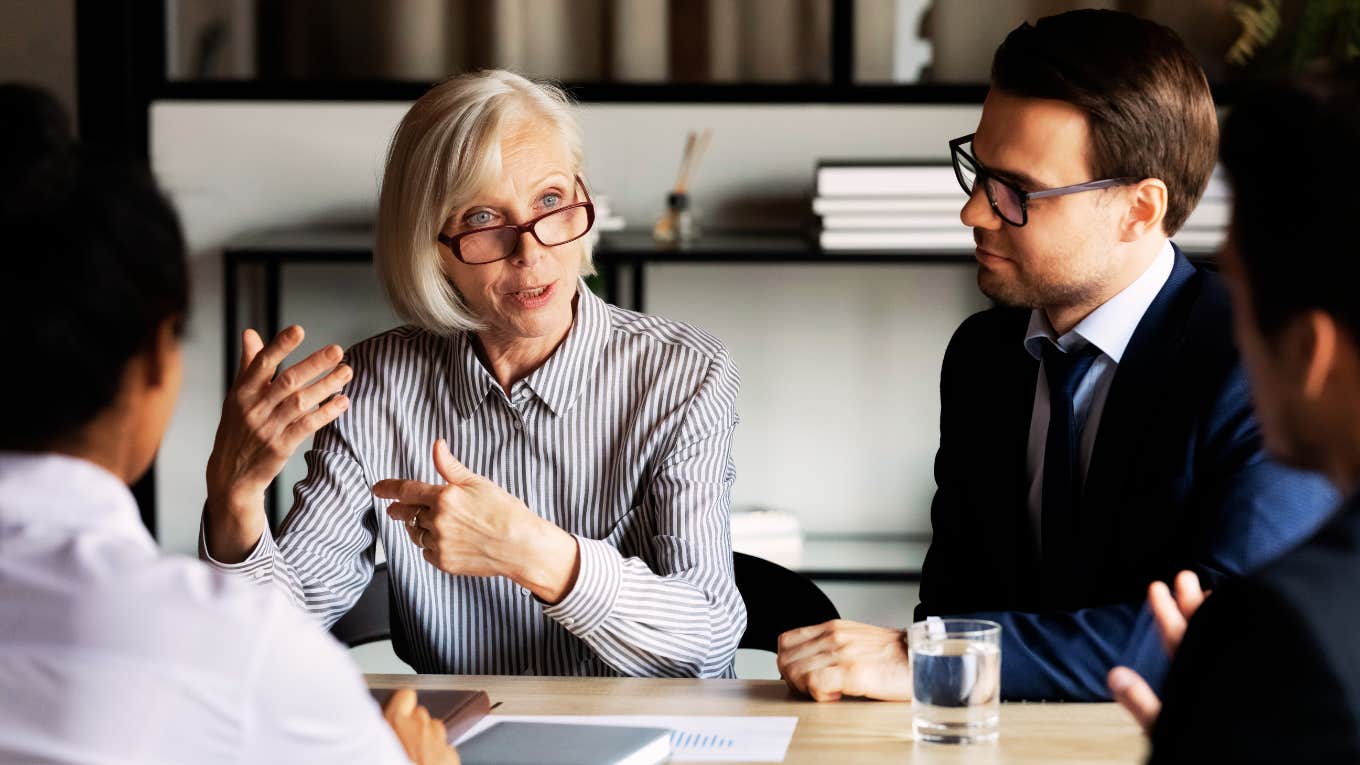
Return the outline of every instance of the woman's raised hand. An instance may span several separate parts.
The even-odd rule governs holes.
[[[348,407],[349,401],[339,390],[351,379],[352,370],[342,362],[343,350],[337,345],[328,345],[275,376],[276,371],[288,354],[297,349],[306,333],[296,324],[280,332],[266,347],[255,330],[245,330],[238,374],[227,395],[207,470],[208,550],[215,560],[228,563],[244,560],[266,529],[264,498],[266,488],[305,439],[340,416]]]

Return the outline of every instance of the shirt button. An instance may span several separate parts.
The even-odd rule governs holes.
[[[567,617],[563,619],[563,625],[570,627],[575,625],[575,621],[572,617]]]

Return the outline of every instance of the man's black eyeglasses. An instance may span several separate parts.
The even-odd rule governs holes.
[[[1009,181],[1001,179],[979,162],[971,152],[974,133],[949,141],[952,162],[956,177],[962,189],[971,197],[978,182],[981,181],[992,210],[1003,220],[1013,226],[1022,227],[1028,222],[1028,204],[1030,200],[1135,184],[1140,179],[1129,177],[1104,179],[1056,188],[1031,191],[1022,190]]]

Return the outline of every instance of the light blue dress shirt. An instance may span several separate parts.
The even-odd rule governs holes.
[[[1027,447],[1028,510],[1037,549],[1041,552],[1044,460],[1050,413],[1048,381],[1042,364],[1042,343],[1053,340],[1066,352],[1091,344],[1101,352],[1077,387],[1073,403],[1080,436],[1079,465],[1083,481],[1088,469],[1103,409],[1120,360],[1142,318],[1169,278],[1175,262],[1174,248],[1168,241],[1141,276],[1119,293],[1091,312],[1070,331],[1058,338],[1043,309],[1035,309],[1032,313],[1024,342],[1026,350],[1040,363]]]

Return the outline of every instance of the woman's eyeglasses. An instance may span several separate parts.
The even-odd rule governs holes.
[[[436,239],[448,247],[459,261],[472,265],[488,264],[511,257],[517,251],[521,236],[527,232],[540,244],[546,247],[560,246],[581,238],[587,234],[593,225],[595,216],[594,206],[582,180],[576,175],[575,182],[582,192],[584,200],[553,210],[521,224],[508,224],[479,228],[452,235],[440,234]]]
[[[1105,179],[1056,188],[1033,191],[1022,190],[1010,182],[997,177],[977,160],[971,152],[974,133],[949,142],[952,162],[956,177],[963,190],[971,197],[978,182],[982,184],[991,208],[1003,220],[1012,226],[1021,227],[1028,222],[1028,202],[1033,199],[1052,197],[1135,184],[1140,179],[1129,177]]]

